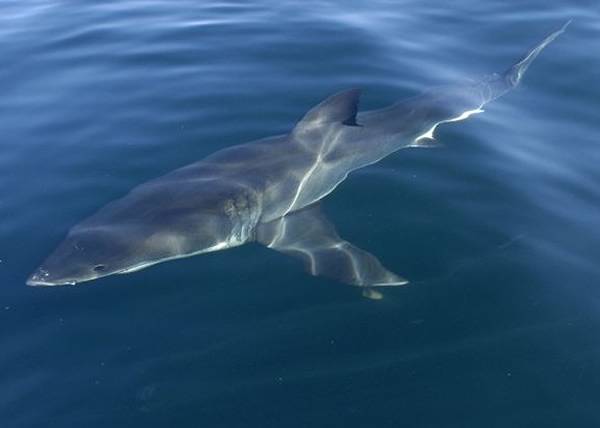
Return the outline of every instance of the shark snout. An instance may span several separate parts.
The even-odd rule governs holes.
[[[26,282],[27,286],[46,286],[55,285],[48,281],[49,276],[49,272],[41,268],[37,270],[29,276]]]
[[[33,273],[29,276],[26,282],[27,286],[53,286],[58,284],[53,283],[50,279],[50,274],[46,269],[40,268]]]
[[[57,286],[61,285],[74,284],[74,282],[63,281],[59,281],[53,280],[50,274],[46,269],[42,268],[38,268],[34,273],[30,275],[26,281],[26,285],[31,286]]]

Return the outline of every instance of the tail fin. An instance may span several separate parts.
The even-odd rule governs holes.
[[[558,30],[547,36],[543,41],[530,51],[519,61],[507,70],[503,75],[505,81],[509,88],[513,88],[517,86],[529,66],[542,50],[556,38],[565,31],[572,20],[569,20]]]

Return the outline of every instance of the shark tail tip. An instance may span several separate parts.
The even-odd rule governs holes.
[[[536,46],[528,52],[525,56],[506,71],[504,75],[507,84],[512,87],[516,87],[520,82],[528,67],[545,47],[553,41],[560,35],[563,34],[574,19],[568,19],[561,27],[561,28],[549,34]]]

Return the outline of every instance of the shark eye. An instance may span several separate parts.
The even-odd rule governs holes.
[[[106,268],[106,266],[101,264],[97,265],[92,269],[97,272],[101,272],[105,270]]]

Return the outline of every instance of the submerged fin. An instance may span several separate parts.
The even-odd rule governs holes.
[[[523,58],[508,69],[504,74],[507,84],[513,87],[517,86],[529,66],[544,48],[565,31],[568,26],[573,20],[569,20],[558,30],[550,34],[545,38],[534,48],[529,51]]]
[[[373,289],[373,288],[369,287],[365,287],[362,292],[362,295],[367,298],[373,300],[380,300],[383,298],[383,294],[379,291]]]
[[[568,21],[558,30],[550,34],[507,70],[503,74],[495,73],[473,82],[442,88],[427,92],[422,95],[398,104],[400,111],[419,112],[429,120],[428,127],[406,147],[416,147],[423,148],[438,147],[439,143],[435,139],[434,133],[439,125],[464,120],[472,116],[483,112],[483,106],[509,92],[519,84],[529,66],[544,48],[564,32],[571,21]]]
[[[480,82],[485,93],[480,108],[485,104],[502,96],[511,90],[518,86],[528,68],[531,64],[544,48],[565,31],[572,20],[568,20],[559,30],[553,32],[547,36],[537,45],[526,53],[519,61],[514,64],[503,73],[499,74],[495,73],[489,76]]]
[[[356,88],[337,93],[331,96],[310,110],[300,121],[296,126],[294,132],[301,131],[306,128],[310,129],[325,124],[338,122],[350,126],[359,126],[356,122],[356,115],[358,111],[358,107],[361,90]]]
[[[260,224],[257,228],[257,241],[270,248],[301,260],[310,274],[316,276],[324,276],[345,283],[357,286],[366,287],[397,286],[407,284],[407,280],[385,269],[376,257],[340,238],[334,227],[321,212],[318,203],[311,206],[268,223]],[[377,298],[378,292],[365,291],[372,298]]]

